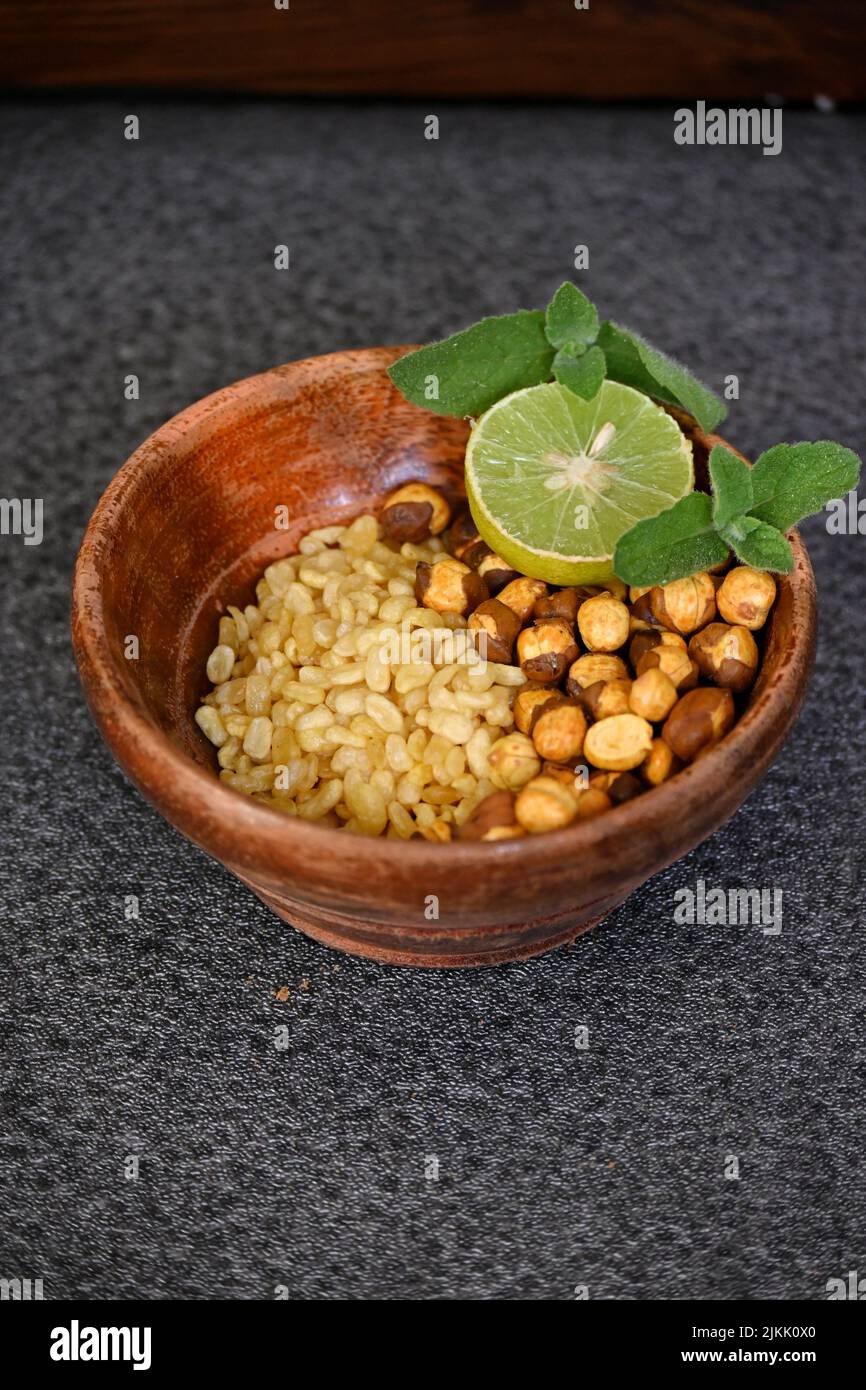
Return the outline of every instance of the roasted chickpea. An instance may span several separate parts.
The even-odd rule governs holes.
[[[630,664],[636,669],[640,660],[645,653],[661,643],[661,634],[660,629],[644,628],[635,632],[630,642],[628,654]]]
[[[581,605],[593,596],[593,591],[584,587],[567,587],[537,599],[534,609],[535,619],[558,618],[574,623]]]
[[[613,804],[608,794],[599,788],[590,787],[578,794],[577,807],[577,820],[584,820],[589,819],[611,808]]]
[[[569,668],[566,688],[568,695],[579,696],[581,691],[596,683],[630,679],[629,671],[624,661],[618,656],[601,653],[592,653],[578,657]]]
[[[596,682],[582,691],[581,700],[593,719],[597,720],[628,712],[630,708],[629,698],[632,682],[627,679],[618,678],[613,680]]]
[[[607,792],[611,784],[618,774],[615,772],[606,771],[599,769],[594,769],[589,775],[588,782],[589,786]]]
[[[514,643],[520,630],[520,623],[514,611],[493,597],[482,601],[471,615],[468,624],[470,631],[477,634],[477,650],[482,658],[499,663],[511,663]]]
[[[715,585],[707,572],[699,572],[663,586],[655,587],[651,592],[651,605],[654,618],[665,628],[683,634],[688,634],[702,627],[713,619],[716,613]]]
[[[531,734],[532,742],[539,758],[556,763],[571,763],[576,761],[581,753],[587,728],[587,719],[577,700],[561,698],[539,708],[534,715]]]
[[[522,624],[526,623],[532,615],[536,601],[548,593],[548,585],[542,581],[524,577],[520,577],[507,584],[498,594],[498,600],[513,609]]]
[[[691,761],[706,748],[718,742],[732,727],[735,715],[734,703],[730,690],[714,687],[704,687],[687,692],[678,701],[662,728],[662,737],[677,756],[685,762]]]
[[[745,627],[753,631],[763,627],[776,596],[776,581],[769,572],[739,565],[726,574],[717,594],[717,602],[719,613],[728,623]]]
[[[382,526],[386,539],[398,544],[407,542],[417,543],[442,532],[448,524],[450,517],[450,507],[444,496],[435,489],[423,483],[415,482],[400,487],[386,499],[381,516]]]
[[[603,593],[585,601],[580,607],[577,617],[578,629],[583,643],[590,652],[614,653],[625,644],[629,636],[629,613],[625,604],[610,594]]]
[[[543,683],[556,684],[576,657],[578,649],[574,636],[572,625],[562,620],[552,619],[538,622],[521,632],[517,639],[517,652],[520,665],[527,678]]]
[[[559,698],[558,692],[548,686],[527,686],[517,692],[512,708],[512,712],[516,728],[522,733],[529,734],[531,729],[532,721],[535,711],[542,706]]]
[[[458,838],[469,840],[480,840],[488,842],[522,837],[525,832],[515,819],[515,796],[510,790],[500,790],[490,794],[475,807],[458,831]]]
[[[519,732],[513,732],[497,740],[492,746],[488,754],[488,763],[490,771],[490,778],[497,787],[516,791],[540,772],[541,760],[531,738]]]
[[[670,677],[660,668],[654,667],[644,671],[631,686],[629,697],[629,706],[632,712],[653,723],[664,720],[677,702],[678,696],[677,689]]]
[[[689,644],[689,654],[703,676],[717,685],[739,692],[749,689],[756,676],[759,662],[758,647],[749,629],[743,626],[729,626],[724,623],[712,623],[693,636]]]
[[[626,713],[604,719],[590,726],[585,737],[583,750],[587,761],[597,768],[614,772],[630,771],[641,764],[650,750],[653,736],[652,726],[644,719],[632,713]]]
[[[659,668],[667,675],[679,691],[690,689],[698,683],[698,668],[683,647],[661,643],[645,653],[638,662],[636,669],[638,676],[651,669]]]
[[[489,596],[485,582],[466,565],[450,556],[445,556],[432,565],[421,561],[416,568],[415,596],[419,604],[441,613],[449,612],[464,615],[472,611]]]
[[[682,765],[669,745],[661,738],[654,738],[652,744],[651,749],[637,771],[650,786],[657,786],[672,776]]]
[[[633,772],[625,771],[614,775],[606,794],[614,805],[619,805],[639,795],[645,790],[645,786]]]
[[[518,577],[517,572],[503,559],[492,551],[483,541],[479,540],[464,551],[462,558],[486,583],[491,594],[495,594],[507,584]]]
[[[629,660],[635,669],[645,653],[658,645],[671,645],[679,647],[681,651],[686,652],[686,643],[684,638],[678,634],[662,629],[656,628],[639,631],[632,637],[629,648]]]
[[[470,512],[466,510],[455,519],[446,538],[447,547],[449,551],[455,558],[463,560],[465,552],[481,539]]]
[[[654,613],[652,604],[653,588],[641,590],[639,596],[631,601],[630,612],[630,627],[632,631],[661,627]]]
[[[574,767],[548,761],[543,761],[541,767],[541,775],[552,777],[560,781],[575,794],[584,789],[582,784],[579,780],[579,774]]]
[[[530,834],[544,833],[566,827],[576,819],[578,811],[578,794],[570,789],[559,779],[549,776],[539,776],[530,781],[518,794],[515,805],[515,815],[521,826]]]

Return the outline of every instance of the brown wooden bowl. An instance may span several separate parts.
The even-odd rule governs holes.
[[[803,541],[794,533],[795,571],[782,582],[766,637],[762,671],[742,717],[718,748],[665,784],[584,824],[515,842],[437,844],[365,838],[292,818],[230,789],[215,778],[215,753],[194,724],[193,713],[207,686],[205,663],[226,603],[246,604],[265,565],[294,550],[310,528],[351,518],[377,505],[401,481],[421,478],[461,496],[465,424],[416,409],[391,386],[385,369],[405,348],[372,348],[294,362],[240,382],[185,409],[140,446],[108,486],[89,523],[77,561],[73,592],[73,641],[82,681],[95,718],[117,761],[155,807],[192,841],[221,861],[284,919],[329,946],[397,964],[463,967],[517,959],[564,944],[599,921],[647,879],[699,843],[731,816],[771,763],[794,721],[806,687],[815,641],[815,584]],[[290,530],[274,529],[277,506],[289,507]],[[700,468],[712,439],[696,434],[696,457]],[[125,657],[126,638],[138,638],[138,659]],[[426,916],[433,896],[439,900],[438,921]]]

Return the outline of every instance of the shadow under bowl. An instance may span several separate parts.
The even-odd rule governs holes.
[[[440,845],[361,837],[290,817],[226,787],[216,777],[215,753],[192,718],[208,685],[204,669],[225,604],[246,605],[265,566],[294,550],[306,531],[375,509],[393,487],[420,478],[461,498],[465,423],[416,409],[392,387],[385,369],[406,348],[372,348],[294,362],[237,383],[184,409],[142,444],[110,483],[92,517],[80,548],[73,585],[73,642],[82,682],[97,724],[119,764],[152,804],[183,834],[230,869],[281,917],[328,946],[396,964],[447,967],[489,964],[526,957],[565,943],[597,923],[651,876],[690,850],[729,818],[767,770],[794,722],[808,681],[815,640],[815,588],[807,551],[794,532],[795,570],[784,579],[766,632],[761,674],[734,729],[712,752],[665,784],[594,819],[554,833],[513,841]],[[694,433],[698,477],[715,438]],[[275,527],[276,516],[289,518],[287,530]]]

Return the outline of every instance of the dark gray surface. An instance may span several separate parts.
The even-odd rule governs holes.
[[[821,591],[821,638],[808,707],[776,766],[732,822],[573,947],[525,964],[471,973],[409,973],[337,956],[282,925],[226,872],[181,839],[126,783],[93,729],[80,697],[66,635],[70,566],[88,514],[117,466],[153,427],[202,394],[269,365],[339,347],[431,337],[487,313],[540,303],[571,270],[572,246],[589,243],[592,269],[581,281],[601,305],[694,365],[715,386],[734,371],[742,388],[727,433],[748,452],[784,438],[834,437],[863,449],[864,117],[786,114],[784,153],[675,147],[671,112],[442,107],[439,143],[423,140],[423,108],[218,102],[150,104],[136,99],[3,107],[2,495],[45,497],[43,546],[0,539],[6,873],[2,909],[3,1122],[0,1275],[44,1277],[46,1296],[269,1299],[279,1283],[301,1298],[569,1298],[585,1282],[592,1298],[822,1298],[827,1279],[866,1266],[862,1125],[864,1071],[862,906],[864,537],[829,537],[820,519],[806,526]],[[782,888],[782,936],[751,926],[675,926],[672,895],[701,876],[711,885]],[[292,271],[273,271],[275,243],[291,245]],[[121,138],[125,113],[141,115],[140,142]],[[141,376],[141,401],[123,400],[125,373]],[[138,1181],[123,1178],[125,1155],[141,1155]],[[127,894],[140,896],[141,920],[124,920]],[[439,1156],[439,1182],[425,1180],[425,1156]],[[740,1180],[724,1178],[726,1155],[740,1157]],[[576,1025],[589,1025],[589,1050],[575,1049]],[[288,1051],[273,1046],[280,1023],[289,1025]]]

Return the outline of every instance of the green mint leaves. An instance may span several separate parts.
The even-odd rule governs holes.
[[[389,369],[390,378],[407,399],[436,413],[456,416],[479,415],[497,401],[514,390],[550,381],[555,351],[545,335],[544,314],[539,311],[519,311],[513,314],[487,318],[448,338],[413,351],[394,363]]]
[[[820,510],[832,499],[843,495],[857,485],[861,461],[853,451],[830,441],[790,445],[777,445],[761,454],[752,470],[754,505],[750,510],[755,517],[782,531],[789,530],[801,518]]]
[[[752,470],[742,458],[723,446],[717,446],[710,452],[709,471],[713,495],[713,521],[716,529],[720,532],[738,517],[745,515],[751,510],[754,502],[752,478]]]
[[[598,335],[599,321],[596,308],[586,296],[571,282],[564,282],[555,293],[545,313],[545,332],[548,340],[556,349],[567,349],[576,357],[581,350],[594,343]]]
[[[667,583],[700,570],[705,570],[727,558],[728,546],[716,531],[712,513],[712,499],[705,493],[691,492],[658,516],[638,522],[619,539],[614,556],[614,571],[624,582],[634,586],[648,586]]]
[[[793,567],[793,554],[790,544],[780,530],[751,516],[746,516],[735,520],[722,534],[740,561],[755,568],[788,574]]]
[[[606,365],[604,355],[598,347],[594,345],[577,357],[567,348],[563,348],[558,351],[553,362],[553,375],[558,382],[585,400],[591,400],[597,393],[606,375]]]
[[[717,444],[710,453],[709,470],[713,497],[695,491],[655,517],[639,522],[620,538],[614,556],[614,572],[626,583],[637,586],[664,584],[724,561],[731,549],[740,561],[753,567],[787,574],[793,566],[793,553],[784,533],[805,517],[821,510],[831,500],[857,487],[861,460],[849,449],[828,441],[777,445],[762,454],[752,468],[726,447]]]
[[[650,345],[641,337],[607,320],[600,327],[598,343],[605,355],[608,376],[667,403],[680,406],[694,416],[703,431],[711,432],[727,414],[726,405],[685,368]]]
[[[726,413],[723,403],[684,368],[646,343],[644,339],[608,321],[600,324],[596,307],[572,282],[565,282],[555,293],[546,311],[526,311],[485,319],[462,332],[409,353],[391,366],[389,375],[402,394],[413,403],[443,415],[476,416],[513,391],[555,379],[582,398],[592,399],[606,376],[690,412],[704,431],[713,430]]]
[[[587,401],[596,395],[606,375],[606,362],[603,352],[594,344],[600,327],[596,307],[573,283],[565,282],[556,292],[545,313],[545,331],[548,341],[558,350],[553,361],[553,376],[557,381]]]

